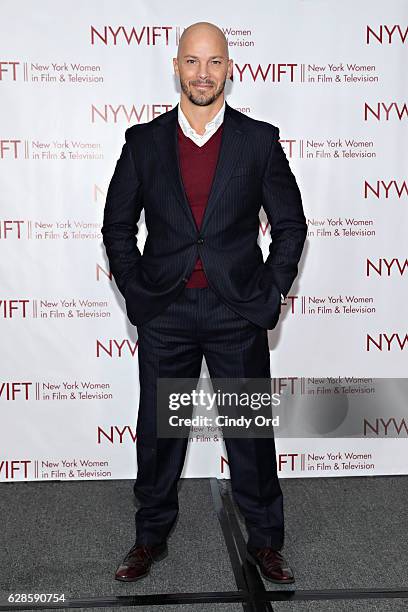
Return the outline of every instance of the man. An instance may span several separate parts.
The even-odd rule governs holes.
[[[220,28],[202,21],[184,30],[173,65],[181,86],[180,105],[148,123],[126,129],[126,140],[109,186],[102,231],[111,270],[126,303],[128,318],[138,329],[140,396],[137,430],[137,477],[133,490],[141,505],[136,514],[136,542],[114,574],[117,580],[132,581],[148,575],[151,564],[167,555],[166,540],[178,514],[177,485],[184,463],[188,440],[156,437],[156,383],[158,378],[199,378],[204,355],[211,378],[270,378],[270,357],[266,330],[274,327],[279,319],[281,298],[286,295],[295,277],[306,234],[306,225],[298,186],[279,142],[279,130],[272,125],[252,119],[230,107],[224,100],[224,86],[232,71],[227,42]],[[283,501],[277,473],[274,438],[265,438],[225,439],[230,469],[232,492],[248,527],[248,560],[258,565],[264,577],[275,582],[293,583],[293,573],[280,553],[284,537]],[[258,242],[260,206],[264,206],[271,228],[272,243],[265,263]],[[137,224],[143,207],[148,235],[142,255],[137,246]]]

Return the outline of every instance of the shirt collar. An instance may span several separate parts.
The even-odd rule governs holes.
[[[221,108],[218,112],[205,126],[205,131],[203,135],[199,134],[192,128],[187,119],[181,108],[181,104],[178,104],[178,121],[185,135],[192,135],[197,138],[201,138],[205,136],[209,131],[216,131],[221,124],[223,123],[225,111],[225,99]]]

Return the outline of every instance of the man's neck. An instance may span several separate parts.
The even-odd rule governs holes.
[[[180,107],[192,128],[200,135],[204,134],[206,124],[213,119],[220,110],[224,103],[224,97],[222,94],[213,104],[206,106],[201,106],[193,104],[186,96],[182,95],[180,101]]]

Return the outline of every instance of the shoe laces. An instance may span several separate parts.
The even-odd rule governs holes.
[[[143,561],[146,557],[152,559],[150,548],[146,545],[134,545],[130,550],[126,556],[124,561],[129,561],[129,560],[133,561],[138,560]]]
[[[261,549],[257,552],[256,556],[260,559],[268,570],[277,569],[282,567],[285,561],[281,553],[270,548],[266,546],[266,548]]]

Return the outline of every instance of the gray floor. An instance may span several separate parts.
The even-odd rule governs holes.
[[[123,584],[112,579],[115,568],[134,541],[134,501],[131,481],[20,483],[0,484],[0,558],[1,564],[0,599],[3,604],[10,592],[63,593],[69,598],[204,591],[235,591],[236,586],[224,540],[212,502],[209,481],[205,479],[188,479],[180,482],[180,516],[169,540],[169,557],[154,566],[148,578],[133,584]],[[408,588],[408,524],[406,510],[408,477],[281,479],[285,500],[286,534],[284,553],[295,571],[297,589]],[[408,610],[408,600],[390,600],[281,602],[272,604],[274,611],[318,611]],[[157,606],[130,608],[92,608],[101,610],[184,611],[201,612],[242,610],[242,605],[235,604],[199,604],[180,606]],[[264,581],[266,590],[282,588]]]
[[[287,479],[281,481],[285,504],[286,537],[283,553],[294,569],[297,589],[408,588],[408,476],[393,477],[365,477],[306,479]],[[273,584],[263,581],[268,590],[276,588]],[[244,531],[245,527],[240,514],[238,516]]]

